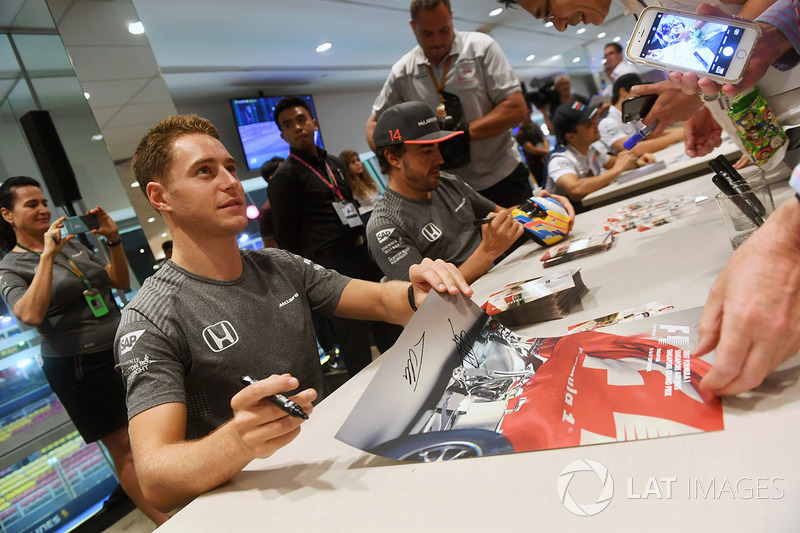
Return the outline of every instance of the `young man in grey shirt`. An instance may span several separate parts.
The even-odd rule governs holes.
[[[194,115],[168,117],[149,131],[137,149],[131,166],[150,203],[162,214],[174,240],[173,257],[145,284],[123,313],[115,345],[118,367],[127,388],[130,439],[139,479],[146,498],[159,509],[169,510],[234,477],[251,459],[267,457],[297,436],[302,420],[261,399],[284,392],[308,414],[322,384],[310,310],[352,318],[406,323],[429,290],[472,293],[454,265],[429,261],[411,268],[410,283],[377,284],[344,277],[283,250],[239,251],[236,236],[247,227],[245,194],[236,174],[236,163],[220,141],[213,124]],[[246,374],[260,381],[242,389],[240,378]]]

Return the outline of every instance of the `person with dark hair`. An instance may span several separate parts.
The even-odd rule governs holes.
[[[604,70],[610,81],[602,93],[605,96],[611,96],[613,89],[613,85],[621,76],[629,74],[638,74],[639,72],[637,68],[625,60],[622,47],[618,42],[612,42],[606,44],[604,48],[604,60],[605,58]]]
[[[289,415],[264,397],[279,393],[288,395],[307,415],[314,416],[312,403],[326,394],[311,317],[312,310],[344,317],[407,323],[430,290],[469,295],[473,293],[453,265],[430,261],[411,267],[410,282],[374,283],[347,277],[282,249],[240,250],[235,236],[247,227],[245,192],[237,175],[237,165],[209,121],[193,115],[169,116],[148,131],[133,156],[132,168],[152,206],[161,213],[174,240],[174,258],[146,281],[124,310],[115,345],[118,368],[126,384],[130,437],[137,469],[145,495],[159,509],[171,509],[229,480],[255,458],[267,458],[298,436],[303,419]],[[245,375],[258,381],[247,386],[241,384]],[[290,118],[281,127],[288,133]]]
[[[524,231],[523,226],[506,210],[475,191],[456,175],[439,171],[443,161],[438,145],[463,132],[442,130],[432,109],[423,102],[404,102],[388,108],[378,120],[373,134],[381,169],[388,177],[388,186],[368,223],[367,237],[371,252],[388,279],[405,279],[409,266],[425,257],[454,263],[468,282],[476,280],[487,271],[498,258],[520,239]],[[573,215],[572,206],[565,198],[556,198]],[[488,223],[476,227],[474,220],[492,218]]]
[[[258,219],[257,219],[259,230],[262,240],[263,248],[278,247],[275,237],[274,223],[272,217],[271,205],[268,198],[260,209]],[[267,185],[277,169],[284,160],[283,157],[275,156],[261,166],[261,174]]]
[[[156,524],[164,523],[169,516],[158,511],[144,498],[136,476],[128,435],[124,385],[114,369],[113,340],[121,317],[110,288],[128,289],[129,272],[117,225],[99,205],[86,213],[97,217],[99,228],[90,232],[106,238],[110,251],[111,263],[107,265],[90,250],[74,239],[74,235],[61,236],[64,215],[51,223],[51,214],[39,183],[30,177],[18,176],[9,178],[0,185],[0,246],[6,254],[0,262],[0,292],[18,321],[36,328],[41,337],[42,371],[86,443],[101,441],[111,456],[120,485],[131,500]]]
[[[444,0],[413,0],[410,4],[410,25],[418,44],[394,64],[381,91],[374,102],[366,127],[367,140],[372,148],[372,133],[381,114],[390,107],[401,102],[420,101],[437,110],[438,115],[454,123],[449,128],[464,131],[469,149],[470,163],[458,168],[458,173],[476,190],[499,205],[512,206],[521,204],[532,195],[530,176],[514,141],[511,129],[522,121],[528,112],[518,78],[496,41],[485,33],[455,31],[450,3]]]
[[[380,271],[370,257],[367,249],[363,223],[344,166],[340,160],[316,145],[314,136],[319,127],[305,100],[288,96],[277,103],[273,117],[284,139],[290,144],[289,157],[278,167],[269,183],[267,190],[272,210],[276,240],[279,247],[307,258],[318,264],[354,278],[378,281],[381,277]],[[400,328],[334,316],[333,321],[340,352],[350,376],[354,376],[372,361],[372,338],[381,353],[392,346],[401,332]]]
[[[372,177],[366,170],[357,153],[352,150],[345,150],[340,153],[339,157],[345,166],[346,171],[354,196],[359,202],[363,208],[373,209],[379,198],[380,194],[377,185]]]
[[[172,240],[167,240],[163,242],[161,246],[165,256],[165,260],[171,258],[173,249],[173,244]]]
[[[585,196],[610,184],[620,174],[626,170],[654,162],[653,156],[647,153],[638,158],[633,152],[623,151],[616,155],[610,155],[600,140],[600,134],[598,129],[597,106],[590,106],[578,101],[572,101],[561,105],[556,110],[553,119],[556,138],[563,148],[554,150],[548,159],[546,191],[566,195],[572,202],[579,202]]]
[[[599,123],[599,128],[601,140],[611,153],[615,154],[625,150],[624,141],[646,126],[639,120],[626,123],[622,121],[622,105],[624,101],[632,96],[631,87],[646,83],[638,74],[626,74],[621,76],[614,82],[612,98],[612,104],[607,114]],[[673,127],[667,129],[659,135],[651,134],[634,146],[631,151],[637,155],[655,152],[683,140],[683,127]]]
[[[539,187],[544,187],[546,178],[544,167],[544,163],[550,150],[549,141],[540,128],[531,118],[529,114],[520,124],[515,137],[516,140],[523,152],[528,167],[536,182]]]

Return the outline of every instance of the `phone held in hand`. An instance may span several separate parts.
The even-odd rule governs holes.
[[[621,107],[622,119],[623,123],[628,123],[641,120],[648,114],[656,100],[658,95],[654,94],[635,96],[624,100]]]
[[[88,214],[90,215],[84,215],[68,217],[64,220],[62,231],[62,236],[69,234],[76,235],[89,232],[93,229],[99,229],[99,223],[95,215]]]
[[[626,56],[629,61],[659,70],[686,72],[695,72],[720,83],[736,83],[741,80],[753,49],[761,34],[759,26],[753,23],[658,7],[649,7],[642,11],[626,50]]]

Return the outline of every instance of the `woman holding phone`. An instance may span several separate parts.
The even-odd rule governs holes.
[[[124,386],[114,367],[113,342],[121,316],[111,293],[111,287],[124,289],[129,287],[129,273],[117,226],[105,211],[98,206],[87,212],[97,218],[100,227],[90,232],[107,238],[112,262],[108,266],[90,250],[74,239],[74,235],[60,236],[65,216],[51,222],[51,213],[38,181],[20,175],[8,179],[0,186],[0,246],[6,254],[0,262],[0,291],[17,319],[36,328],[41,336],[42,369],[51,387],[70,416],[85,442],[102,441],[112,458],[120,484],[132,501],[155,523],[162,524],[169,516],[154,509],[144,498],[135,474],[128,433]]]

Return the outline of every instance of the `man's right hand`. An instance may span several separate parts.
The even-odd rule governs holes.
[[[617,154],[615,162],[613,168],[621,172],[635,168],[636,168],[637,155],[630,151],[622,151]]]
[[[303,419],[291,416],[269,401],[263,398],[275,394],[283,394],[300,386],[298,380],[288,374],[270,376],[244,388],[231,399],[231,406],[234,412],[233,423],[242,447],[255,458],[265,458],[271,456],[277,450],[291,442],[299,433]],[[313,409],[312,403],[318,395],[314,389],[307,389],[289,398],[301,406],[306,413],[310,414]]]
[[[484,249],[484,251],[495,258],[498,257],[508,249],[524,232],[523,226],[511,216],[510,212],[506,210],[502,210],[495,214],[491,221],[483,225],[482,230],[482,241],[480,246]]]
[[[683,130],[685,150],[686,154],[690,157],[699,157],[704,156],[710,153],[717,147],[721,145],[722,139],[721,137],[722,129],[711,114],[707,107],[703,106],[687,121],[684,124]]]

